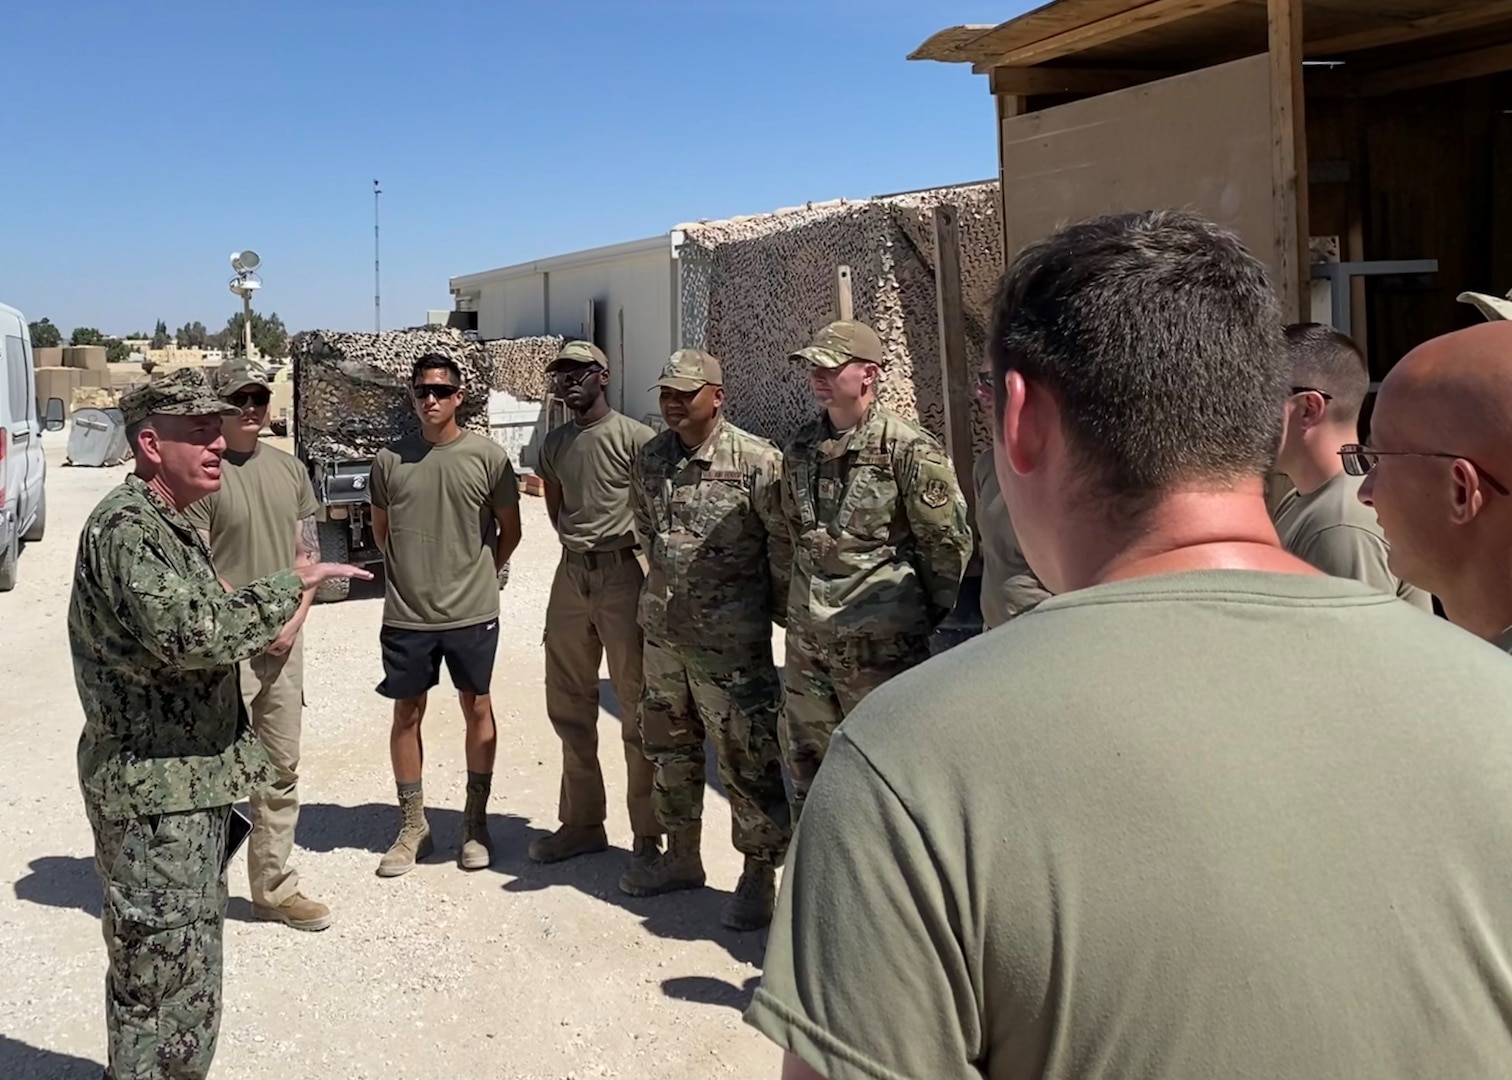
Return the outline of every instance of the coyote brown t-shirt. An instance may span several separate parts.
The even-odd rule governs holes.
[[[1414,1080],[1512,1075],[1512,663],[1495,646],[1357,582],[1328,577],[1210,570],[1114,583],[1053,597],[1000,628],[956,647],[875,690],[838,729],[797,828],[749,1021],[832,1080],[1146,1080]]]
[[[294,566],[298,522],[319,512],[307,469],[294,456],[261,442],[249,455],[227,450],[222,459],[222,482],[219,490],[191,504],[184,513],[194,527],[208,535],[216,573],[234,588],[242,588],[261,578]]]
[[[542,479],[562,488],[562,504],[557,524],[562,547],[576,553],[611,551],[634,546],[637,542],[630,500],[630,470],[641,449],[657,434],[651,427],[613,410],[598,421],[584,426],[571,420],[548,433],[540,450],[537,470]]]
[[[1363,582],[1382,592],[1392,593],[1430,613],[1433,607],[1431,595],[1396,578],[1388,569],[1388,546],[1373,510],[1359,501],[1358,495],[1364,479],[1340,473],[1306,496],[1292,489],[1277,505],[1273,520],[1284,549],[1325,573]]]
[[[499,589],[495,561],[497,523],[493,511],[519,503],[518,480],[505,450],[488,438],[467,431],[447,444],[431,445],[416,433],[379,452],[374,461],[370,479],[370,503],[388,512],[383,625],[404,629],[443,630],[475,625],[498,617]]]
[[[973,467],[973,478],[976,491],[976,522],[983,564],[980,606],[985,628],[991,629],[1030,609],[1050,595],[1032,571],[1019,546],[999,485],[991,451],[977,457]]]

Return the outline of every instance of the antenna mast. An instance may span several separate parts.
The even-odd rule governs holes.
[[[374,299],[375,321],[375,333],[381,332],[380,266],[379,255],[379,197],[382,193],[379,185],[379,181],[375,179],[373,183],[374,207],[374,272],[375,288]]]

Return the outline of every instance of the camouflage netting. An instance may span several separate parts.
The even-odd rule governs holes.
[[[498,339],[485,342],[484,347],[491,366],[491,381],[494,389],[504,391],[521,400],[532,401],[544,400],[549,389],[545,367],[556,355],[565,339],[560,336],[538,336],[510,339]]]
[[[462,372],[465,398],[458,420],[465,429],[487,436],[489,432],[487,404],[493,377],[491,360],[480,343],[466,339],[459,330],[439,325],[379,333],[309,332],[298,335],[291,343],[297,406],[295,430],[299,454],[307,459],[368,459],[380,449],[419,428],[409,391],[412,363],[427,353],[439,353],[456,361]]]
[[[967,345],[973,358],[984,350],[992,294],[1003,266],[996,181],[859,201],[840,201],[758,216],[683,225],[681,311],[683,344],[706,349],[721,358],[730,395],[729,414],[736,424],[783,442],[815,411],[803,368],[784,359],[834,316],[836,268],[850,265],[855,317],[872,325],[881,337],[889,358],[880,398],[888,407],[917,420],[943,440],[944,418],[934,277],[933,210],[948,203],[958,208]],[[985,425],[976,419],[973,430],[978,451],[990,445]]]

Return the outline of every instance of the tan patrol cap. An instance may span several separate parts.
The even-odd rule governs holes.
[[[791,354],[790,359],[802,359],[818,367],[838,368],[853,360],[870,362],[881,366],[885,365],[885,355],[880,338],[871,327],[853,320],[840,320],[827,325],[816,334],[810,345]]]
[[[565,341],[556,356],[546,367],[548,373],[567,363],[589,364],[597,364],[608,370],[609,362],[605,353],[591,342],[577,340]]]
[[[706,385],[722,386],[722,371],[719,361],[712,355],[697,349],[683,349],[674,353],[663,369],[661,377],[652,388],[666,387],[682,392],[694,392]]]
[[[1456,298],[1460,302],[1471,304],[1479,309],[1485,318],[1490,321],[1512,320],[1512,292],[1505,298],[1501,298],[1473,292],[1463,292]]]

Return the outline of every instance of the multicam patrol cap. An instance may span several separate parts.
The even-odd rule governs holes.
[[[853,320],[840,320],[827,325],[816,334],[810,345],[791,354],[790,359],[802,359],[818,367],[838,368],[853,360],[859,360],[885,366],[885,355],[880,338],[871,327]]]
[[[1512,292],[1509,292],[1505,299],[1475,292],[1463,292],[1456,298],[1460,302],[1471,304],[1477,308],[1488,321],[1512,320]]]
[[[242,357],[229,358],[218,367],[212,380],[213,388],[222,399],[227,399],[239,391],[248,387],[255,386],[270,388],[270,383],[265,371],[259,366]]]
[[[204,416],[213,415],[229,416],[238,414],[238,410],[214,396],[199,369],[186,366],[123,395],[119,403],[125,423],[129,426],[143,422],[152,415]]]
[[[556,356],[545,368],[548,373],[554,371],[563,364],[597,364],[607,370],[610,362],[604,352],[591,342],[576,340],[568,340],[562,345]]]
[[[653,389],[664,387],[686,393],[697,391],[706,385],[722,386],[722,370],[718,359],[702,350],[684,349],[674,353],[664,367],[661,378],[653,385]]]

